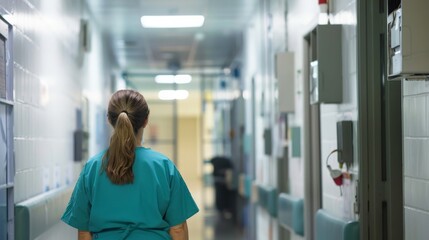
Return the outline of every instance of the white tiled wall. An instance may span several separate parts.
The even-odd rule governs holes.
[[[272,127],[276,134],[276,119],[278,112],[276,108],[275,94],[271,95],[275,78],[271,64],[275,53],[279,51],[291,51],[295,53],[296,78],[296,111],[292,114],[288,114],[289,126],[303,126],[303,82],[304,36],[310,32],[317,24],[319,11],[317,1],[307,0],[286,0],[287,8],[281,8],[278,1],[268,1],[261,1],[257,11],[247,27],[244,35],[243,66],[243,76],[245,83],[245,90],[248,97],[246,112],[246,130],[249,135],[253,134],[256,140],[256,153],[255,157],[256,181],[262,184],[273,184],[276,175],[270,171],[277,166],[274,157],[269,157],[263,154],[263,145],[262,130],[267,127]],[[356,122],[357,115],[356,36],[356,0],[334,1],[331,10],[332,15],[331,23],[342,24],[343,62],[343,92],[344,98],[341,104],[321,106],[321,131],[322,163],[330,152],[336,148],[336,122],[342,120],[351,120]],[[351,170],[354,177],[348,186],[345,186],[343,191],[350,199],[340,195],[340,189],[335,186],[323,163],[322,171],[323,207],[334,215],[351,219],[355,218],[352,209],[355,192],[355,182],[358,170],[356,157],[355,163]],[[289,162],[290,193],[300,198],[304,196],[303,158],[291,158]],[[267,239],[267,234],[276,239],[276,235],[269,235],[274,232],[272,226],[277,224],[263,212],[258,211],[257,223],[260,223],[257,229],[258,239]],[[251,78],[256,79],[256,89],[254,98],[256,114],[254,118],[251,114]],[[272,27],[274,35],[267,28],[270,22],[270,16],[274,19]],[[251,132],[252,121],[256,121],[256,132]],[[286,22],[279,17],[287,9]],[[273,145],[279,144],[277,139],[273,137]],[[262,101],[263,92],[269,98]],[[354,131],[354,141],[356,144],[356,125]],[[293,235],[291,239],[301,239]],[[355,157],[358,148],[355,144]]]
[[[301,143],[305,142],[303,138],[305,129],[303,129],[304,121],[304,115],[303,90],[304,92],[303,85],[304,77],[302,73],[303,71],[303,60],[304,56],[303,49],[304,36],[314,28],[318,18],[318,8],[317,1],[303,1],[287,0],[287,40],[287,49],[295,54],[295,112],[288,115],[289,126],[296,126],[301,127]],[[304,152],[303,144],[301,144],[301,157],[297,158],[291,158],[289,162],[289,168],[290,188],[291,194],[297,197],[304,198],[304,187],[305,183],[304,174]],[[292,239],[303,239],[297,236],[292,236]]]
[[[354,156],[354,164],[350,170],[352,174],[352,179],[343,185],[342,194],[340,190],[334,183],[324,163],[329,153],[337,147],[336,130],[336,122],[344,120],[349,120],[353,121],[354,129],[353,133],[354,141],[354,152],[356,157],[357,149],[357,128],[356,128],[358,113],[357,90],[357,35],[356,31],[357,15],[356,0],[351,0],[347,1],[334,1],[332,5],[333,9],[333,16],[330,23],[342,25],[342,41],[343,99],[342,104],[329,105],[321,104],[321,128],[322,172],[322,182],[323,200],[322,198],[323,207],[336,216],[351,220],[357,218],[353,212],[353,205],[355,198],[355,182],[358,176],[358,161]],[[331,165],[335,161],[330,161]],[[337,159],[334,156],[332,160]]]
[[[330,20],[332,24],[342,24],[343,74],[343,102],[340,104],[322,104],[320,109],[321,119],[321,150],[322,172],[322,207],[334,215],[351,219],[356,218],[352,211],[355,192],[355,182],[358,170],[356,157],[354,159],[355,163],[350,172],[353,173],[352,180],[348,185],[343,187],[343,195],[341,195],[340,189],[334,184],[325,166],[326,158],[331,151],[335,149],[337,144],[336,135],[336,121],[349,120],[354,121],[354,142],[356,142],[357,99],[357,86],[356,61],[357,57],[356,50],[356,24],[357,20],[356,13],[356,0],[349,0],[347,1],[333,1],[331,5],[331,16]],[[295,52],[296,69],[298,73],[302,72],[304,55],[303,57],[303,46],[304,36],[310,32],[317,24],[319,16],[319,9],[316,1],[289,0],[287,21],[289,50]],[[302,171],[293,171],[299,175],[291,179],[298,179],[297,183],[291,182],[291,188],[293,192],[301,193],[293,188],[303,188],[299,181],[302,177]],[[291,119],[293,124],[302,126],[303,122],[301,113],[297,112]],[[296,85],[298,91],[305,91],[302,87],[302,81],[304,81],[302,74],[297,74]],[[302,97],[297,93],[297,106],[302,108]],[[298,169],[299,165],[299,161],[293,161],[290,168]],[[331,166],[335,161],[336,157],[334,154],[330,160]],[[357,148],[356,143],[354,147],[356,156]],[[351,199],[344,201],[348,196]]]
[[[245,130],[248,135],[253,137],[257,143],[251,146],[250,157],[251,163],[247,163],[249,171],[255,170],[255,180],[261,183],[263,182],[264,168],[262,164],[266,159],[264,155],[262,146],[263,144],[262,136],[264,127],[263,120],[260,116],[260,103],[252,106],[252,102],[261,103],[262,76],[262,72],[261,68],[263,60],[262,50],[261,25],[260,11],[255,11],[253,17],[249,22],[249,23],[244,34],[243,61],[243,69],[244,87],[247,91],[246,108]],[[249,221],[248,236],[249,239],[256,239],[267,238],[268,232],[268,221],[269,217],[267,213],[262,211],[261,209],[257,209],[255,215],[251,214],[250,215],[256,216],[255,223],[253,220]],[[255,95],[252,95],[252,78],[254,79],[255,87]],[[253,132],[252,125],[255,120],[256,129]],[[250,236],[253,231],[256,231],[257,236]],[[252,115],[252,108],[256,112]],[[257,154],[253,155],[253,150]],[[253,226],[256,230],[251,230]],[[249,209],[253,211],[251,207]]]
[[[429,81],[403,81],[403,134],[404,140],[403,144],[404,151],[403,155],[404,191],[405,240],[421,240],[426,239],[429,234],[429,162],[428,158],[429,154],[429,127],[428,123],[429,115]]]
[[[82,65],[77,60],[84,54],[79,51],[79,33],[80,21],[83,11],[82,1],[74,1],[60,0],[56,1],[38,0],[17,0],[13,1],[3,1],[0,5],[0,12],[5,19],[14,25],[13,38],[15,103],[14,108],[14,128],[15,162],[16,169],[14,193],[16,203],[28,199],[46,191],[73,183],[80,170],[80,164],[73,163],[73,132],[76,128],[76,109],[81,107],[82,83],[88,81],[89,72],[82,70],[93,62],[87,56],[83,56],[86,62]],[[108,68],[99,64],[92,64],[94,69]],[[99,77],[90,80],[96,82],[102,82],[106,80]],[[103,58],[99,51],[97,58]]]
[[[274,54],[279,51],[284,51],[286,43],[285,38],[285,27],[284,14],[285,8],[284,1],[274,0],[268,0],[259,2],[252,17],[249,21],[244,34],[243,61],[243,71],[244,87],[246,94],[246,110],[245,129],[247,135],[252,135],[255,139],[255,155],[250,158],[254,160],[255,180],[258,184],[275,187],[277,184],[277,154],[280,142],[278,138],[278,118],[279,116],[275,98]],[[276,219],[271,217],[265,210],[258,208],[256,216],[256,239],[277,239],[277,229],[278,227]],[[263,134],[265,128],[272,128],[273,138],[273,153],[271,156],[265,155]],[[255,95],[252,96],[252,78],[255,84]],[[255,121],[256,128],[254,132],[252,130],[252,122]],[[255,110],[255,117],[251,115],[253,107]],[[252,97],[254,97],[254,104],[256,105],[252,106]]]

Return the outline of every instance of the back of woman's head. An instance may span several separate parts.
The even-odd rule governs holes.
[[[125,184],[133,182],[134,177],[132,169],[134,161],[135,152],[135,148],[137,145],[136,136],[139,129],[143,127],[147,120],[149,113],[149,109],[146,101],[140,93],[132,90],[119,90],[112,95],[109,103],[107,116],[110,124],[115,128],[110,140],[110,145],[105,155],[103,167],[107,175],[112,182],[116,184]]]

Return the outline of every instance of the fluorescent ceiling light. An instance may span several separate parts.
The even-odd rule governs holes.
[[[204,16],[200,15],[176,15],[174,16],[142,16],[141,19],[141,23],[144,28],[184,28],[199,27],[203,26],[204,22]]]
[[[183,75],[157,75],[155,78],[155,82],[157,83],[166,84],[170,84],[174,83],[179,84],[183,84],[190,83],[192,79],[191,75],[185,74],[181,74]]]
[[[183,100],[188,98],[189,94],[190,93],[186,90],[161,90],[158,94],[159,99],[164,100]]]

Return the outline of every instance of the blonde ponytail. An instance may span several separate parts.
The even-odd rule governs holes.
[[[116,124],[115,129],[110,141],[110,146],[107,152],[108,160],[106,167],[106,171],[107,175],[112,182],[116,184],[125,184],[133,182],[134,177],[132,169],[134,161],[136,141],[132,124],[128,117],[126,111],[119,114]]]
[[[149,109],[146,101],[142,95],[139,92],[131,90],[119,90],[112,95],[109,103],[107,116],[110,124],[115,128],[110,140],[110,145],[103,159],[103,169],[113,184],[125,184],[132,183],[134,179],[134,175],[132,169],[134,163],[135,153],[135,149],[137,145],[136,135],[141,128],[144,127],[149,115]]]

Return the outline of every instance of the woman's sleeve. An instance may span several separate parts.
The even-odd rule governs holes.
[[[86,168],[84,168],[81,173],[77,182],[67,207],[61,219],[63,221],[69,225],[80,230],[85,231],[89,231],[89,221],[91,205],[86,186],[85,171]]]
[[[173,165],[172,169],[170,185],[170,202],[165,214],[164,219],[168,222],[170,226],[175,226],[182,223],[195,214],[199,211],[197,206],[182,177],[176,167]]]

